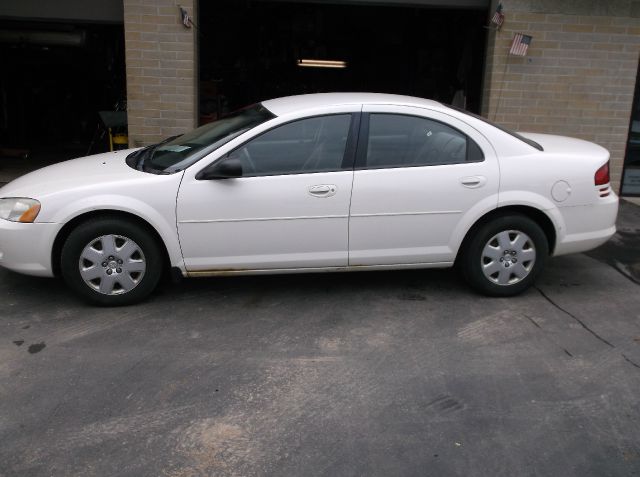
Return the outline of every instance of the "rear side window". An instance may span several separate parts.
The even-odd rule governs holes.
[[[458,107],[447,105],[449,108],[472,117],[492,126],[516,138],[532,147],[536,148],[540,151],[544,151],[543,147],[538,143],[515,132],[505,127],[491,121],[484,117],[475,114]]]
[[[366,158],[366,168],[412,167],[449,164],[458,164],[468,162],[478,162],[484,160],[483,152],[476,143],[462,132],[441,122],[421,117],[391,114],[371,114],[369,118],[369,131]]]

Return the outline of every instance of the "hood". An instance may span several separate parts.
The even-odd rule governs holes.
[[[115,181],[120,182],[130,179],[142,179],[146,176],[153,177],[153,175],[138,171],[128,166],[125,161],[127,157],[134,149],[111,152],[69,160],[39,169],[20,177],[0,188],[0,197],[32,197],[36,195],[40,198],[61,190],[88,187],[98,184],[102,184]]]
[[[580,139],[556,135],[535,133],[519,132],[517,133],[536,142],[541,145],[545,153],[595,159],[604,163],[609,159],[609,152],[604,148],[594,143]]]

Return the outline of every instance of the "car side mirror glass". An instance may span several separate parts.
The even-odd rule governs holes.
[[[243,173],[242,162],[237,158],[227,158],[208,166],[196,174],[196,180],[211,180],[235,178],[242,177]]]

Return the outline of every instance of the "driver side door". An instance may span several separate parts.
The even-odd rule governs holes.
[[[334,267],[346,266],[348,261],[348,222],[358,113],[342,113],[303,118],[280,125],[251,139],[218,160],[239,159],[243,168],[243,177],[217,180],[198,180],[195,175],[186,174],[179,191],[177,206],[177,225],[187,272],[202,273],[233,270],[262,270]]]

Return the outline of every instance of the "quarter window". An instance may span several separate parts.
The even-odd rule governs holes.
[[[239,158],[242,164],[244,176],[262,176],[321,172],[341,170],[351,119],[351,114],[341,114],[308,118],[288,123],[270,130],[230,153],[229,157]]]
[[[482,161],[484,158],[481,150],[477,144],[463,133],[441,122],[420,117],[403,115],[387,114],[371,114],[369,122],[369,132],[366,159],[366,168],[410,167],[461,163]]]

